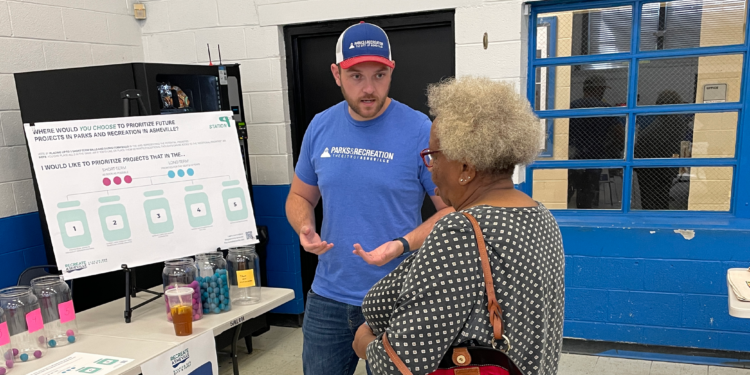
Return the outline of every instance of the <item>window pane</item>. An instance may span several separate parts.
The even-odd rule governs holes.
[[[622,169],[534,169],[533,174],[533,198],[551,209],[620,209],[622,205]]]
[[[678,1],[662,2],[644,4],[642,8],[640,50],[659,50],[728,45],[744,43],[745,28],[746,0],[676,0]]]
[[[638,85],[638,105],[656,105],[713,102],[739,102],[743,59],[741,54],[736,55],[728,55],[693,57],[646,60],[639,61]]]
[[[552,151],[547,160],[570,160],[593,159],[624,159],[627,116],[602,116],[600,117],[566,118],[547,119],[548,129],[548,137],[552,139]]]
[[[632,26],[632,6],[627,6],[620,7],[583,10],[541,14],[537,18],[537,58],[606,54],[625,52],[629,52]]]
[[[659,115],[640,115],[636,117],[636,130],[634,152],[634,158],[734,158],[738,116],[737,112],[723,112],[721,113],[675,114]]]
[[[576,65],[567,65],[552,67],[542,67],[537,69],[536,95],[535,110],[556,109],[571,109],[627,106],[628,74],[628,62],[624,61]]]
[[[683,167],[681,168],[634,168],[633,176],[631,206],[635,210],[675,210],[698,211],[728,211],[730,206],[733,172],[733,167]]]

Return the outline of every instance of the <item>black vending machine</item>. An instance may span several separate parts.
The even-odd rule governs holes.
[[[146,63],[123,64],[21,73],[14,74],[23,123],[28,123],[151,115],[232,110],[237,126],[247,180],[252,200],[252,187],[247,149],[247,135],[243,105],[239,65],[207,66]],[[75,310],[80,311],[125,297],[125,278],[123,272],[113,272],[74,280]],[[163,263],[132,268],[138,288],[149,288],[162,283],[161,275]],[[56,264],[41,200],[37,192],[37,199],[48,264]],[[257,246],[263,265],[265,253],[261,246]]]

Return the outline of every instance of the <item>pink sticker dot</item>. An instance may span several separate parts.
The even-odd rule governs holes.
[[[110,186],[111,182],[112,181],[108,178],[104,178],[103,180],[103,184],[106,186]]]
[[[127,174],[124,178],[125,183],[129,183],[128,184],[132,182],[132,177],[128,175]]]
[[[113,181],[116,185],[120,185],[121,183],[122,182],[120,177],[118,176],[113,179]]]

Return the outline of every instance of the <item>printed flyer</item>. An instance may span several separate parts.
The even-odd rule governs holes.
[[[86,353],[79,353],[77,352],[65,358],[36,371],[30,373],[27,375],[51,375],[74,374],[91,374],[104,375],[114,371],[123,366],[134,361],[130,359]]]

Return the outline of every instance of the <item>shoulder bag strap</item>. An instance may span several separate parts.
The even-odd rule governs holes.
[[[480,256],[483,274],[485,279],[486,293],[488,301],[488,308],[490,315],[490,321],[493,328],[494,340],[502,340],[504,331],[502,320],[502,310],[496,298],[490,265],[487,251],[482,231],[476,219],[470,213],[461,212],[470,222],[473,228]],[[400,358],[390,344],[384,331],[382,338],[382,343],[386,352],[394,364],[398,368],[402,375],[412,375],[412,373]]]
[[[499,340],[503,339],[504,329],[502,319],[502,309],[496,298],[496,294],[494,288],[494,284],[487,251],[482,231],[476,219],[470,214],[466,212],[461,212],[471,223],[473,227],[480,255],[488,302],[488,307],[490,318],[490,322],[493,328],[494,339]]]
[[[409,368],[407,367],[394,350],[391,346],[387,338],[387,335],[384,331],[382,338],[382,343],[384,347],[386,352],[391,360],[401,373],[403,375],[413,375]]]

